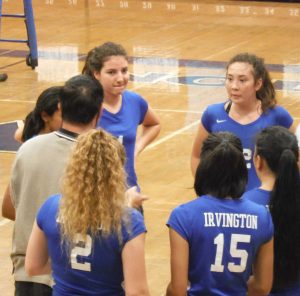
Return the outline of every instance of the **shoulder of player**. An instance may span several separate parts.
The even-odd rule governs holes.
[[[271,115],[272,116],[280,115],[289,113],[284,107],[279,105],[275,105],[275,106],[271,108],[266,111],[265,116]]]
[[[173,209],[173,212],[186,213],[188,213],[188,215],[195,211],[197,211],[200,207],[201,209],[201,204],[203,204],[203,200],[205,200],[198,197],[194,199],[185,203],[179,205]]]
[[[50,207],[54,207],[53,206],[57,208],[59,204],[61,198],[61,194],[56,194],[49,196],[43,204],[43,206],[44,206],[48,209],[50,209]]]
[[[127,101],[131,103],[134,102],[146,101],[141,95],[135,92],[129,90],[125,90],[123,93],[122,98],[123,96],[123,101],[124,99],[126,103]]]
[[[252,213],[253,214],[262,215],[266,214],[269,215],[269,210],[267,206],[260,204],[257,203],[253,201],[248,199],[249,198],[245,198],[245,195],[243,195],[242,200],[244,204],[244,207],[247,208],[247,211]],[[255,189],[251,191],[254,191],[251,193],[255,193]],[[250,190],[248,194],[251,194]]]
[[[219,118],[221,115],[222,117],[226,114],[227,115],[226,111],[225,113],[224,105],[225,103],[223,102],[221,103],[219,103],[208,105],[204,112],[211,117],[215,118]]]

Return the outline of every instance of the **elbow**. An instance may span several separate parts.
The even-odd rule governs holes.
[[[25,270],[28,276],[33,276],[49,274],[51,273],[50,261],[47,261],[47,263],[43,264],[35,262],[31,259],[27,260],[27,258],[26,256],[25,263]]]
[[[272,282],[269,283],[261,286],[260,289],[259,293],[261,293],[258,295],[269,295],[271,291],[272,287]]]
[[[150,295],[148,291],[146,290],[142,290],[138,291],[134,291],[126,292],[126,296],[148,296]]]
[[[25,270],[28,276],[35,276],[40,274],[39,270],[34,266],[31,264],[25,263]]]
[[[183,285],[177,286],[172,285],[172,283],[170,282],[167,288],[166,292],[166,296],[186,296],[187,294],[187,286]]]
[[[25,270],[28,276],[33,276],[49,274],[51,273],[51,270],[47,270],[49,269],[45,266],[37,266],[34,264],[29,264],[25,263]]]
[[[159,134],[161,130],[161,124],[160,121],[157,125],[157,128]]]
[[[270,289],[262,287],[262,288],[255,290],[256,291],[252,294],[248,294],[248,295],[257,296],[268,296],[271,290],[271,287]]]
[[[142,288],[134,289],[126,289],[126,296],[148,296],[150,295],[147,287],[140,287]]]
[[[270,284],[271,285],[267,284],[269,285],[256,285],[254,289],[254,287],[249,291],[248,289],[248,295],[251,296],[265,296],[269,295],[269,294],[271,291],[272,285]]]
[[[12,211],[8,211],[4,208],[2,206],[2,217],[10,220],[15,221],[15,213]]]
[[[158,123],[157,124],[153,126],[153,132],[154,130],[153,135],[153,139],[155,139],[159,134],[161,130],[161,125],[162,124]]]

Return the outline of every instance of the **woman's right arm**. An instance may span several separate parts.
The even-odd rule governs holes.
[[[30,238],[28,243],[25,260],[25,269],[28,275],[31,276],[46,274],[51,274],[51,266],[48,254],[48,250],[47,241],[46,237],[44,233],[39,227],[35,220]]]
[[[253,267],[253,274],[248,281],[248,296],[261,296],[268,295],[270,292],[272,287],[273,277],[273,237],[270,241],[264,244],[259,248]]]
[[[16,131],[15,130],[14,139],[17,141],[21,143],[23,143],[22,138],[22,136],[24,128],[24,121],[20,120],[18,120],[17,123],[18,127]]]
[[[148,288],[146,273],[145,256],[145,233],[142,233],[126,243],[123,249],[122,253],[122,257],[124,278],[125,290],[126,296],[150,296]]]
[[[191,157],[191,168],[192,174],[195,178],[196,171],[198,166],[200,162],[200,154],[203,142],[208,137],[209,133],[205,128],[202,123],[200,123],[198,129],[193,145]]]
[[[16,213],[15,212],[15,207],[14,207],[11,195],[11,189],[10,184],[9,184],[6,189],[3,197],[2,206],[2,215],[3,217],[14,221]]]

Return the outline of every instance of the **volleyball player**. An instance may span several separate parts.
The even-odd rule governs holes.
[[[258,134],[256,144],[254,161],[257,173],[261,181],[261,186],[245,193],[244,197],[255,202],[269,207],[273,220],[275,230],[274,237],[274,281],[271,295],[275,296],[296,296],[300,295],[300,224],[300,180],[298,164],[299,156],[299,150],[296,136],[288,130],[278,125],[273,127],[268,127]]]
[[[160,120],[144,98],[138,94],[127,89],[129,77],[128,64],[128,57],[124,48],[119,44],[111,42],[107,42],[94,48],[88,53],[82,73],[92,76],[99,80],[104,90],[104,99],[102,115],[98,122],[97,126],[102,128],[118,138],[125,148],[127,157],[125,166],[127,174],[127,182],[130,188],[128,192],[131,196],[136,194],[141,195],[140,199],[136,198],[139,203],[133,206],[139,207],[147,197],[139,193],[139,187],[135,169],[135,164],[137,156],[144,150],[146,146],[158,136],[160,129]],[[141,133],[137,134],[137,129],[141,125]]]
[[[167,289],[167,296],[184,295],[221,295],[225,296],[240,295],[267,295],[271,289],[273,274],[273,225],[270,213],[264,206],[258,205],[246,199],[241,199],[247,182],[247,169],[243,155],[241,141],[231,133],[224,132],[210,134],[203,143],[201,150],[200,163],[196,171],[194,186],[195,191],[198,197],[194,200],[179,206],[173,210],[167,224],[169,228],[171,251],[171,281]],[[252,271],[254,276],[249,278]]]
[[[53,288],[53,295],[83,295],[87,296],[98,295],[130,296],[137,295],[142,296],[149,295],[146,277],[144,252],[145,228],[142,215],[136,210],[127,208],[125,199],[126,183],[125,171],[123,166],[125,161],[125,152],[123,147],[116,138],[101,129],[92,131],[80,136],[66,169],[62,184],[62,195],[51,196],[40,209],[28,245],[26,260],[26,271],[31,275],[37,275],[49,272],[51,268],[55,284]],[[51,266],[48,258],[50,254]]]
[[[255,55],[247,53],[242,53],[233,57],[229,62],[226,69],[226,80],[225,84],[229,99],[225,102],[211,105],[204,111],[194,142],[191,159],[191,165],[193,176],[195,174],[199,160],[202,143],[211,132],[227,131],[231,132],[238,136],[242,142],[244,156],[247,163],[248,173],[248,182],[246,190],[258,187],[260,182],[256,174],[253,162],[255,140],[255,136],[265,127],[277,125],[283,126],[295,132],[296,126],[290,114],[282,107],[277,105],[275,97],[275,90],[263,60]]]

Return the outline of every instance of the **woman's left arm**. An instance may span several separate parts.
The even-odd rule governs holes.
[[[290,131],[295,134],[297,129],[297,125],[294,121],[291,126],[289,128]]]
[[[15,220],[16,212],[15,207],[14,207],[11,195],[11,189],[10,184],[9,184],[6,189],[3,197],[2,206],[2,215],[3,217],[14,221]]]
[[[47,240],[45,235],[43,231],[39,227],[36,221],[35,221],[30,238],[28,243],[25,260],[25,269],[28,275],[31,276],[46,274],[51,274],[51,266],[49,257],[48,252]]]
[[[183,296],[187,295],[188,279],[188,273],[189,251],[189,246],[187,241],[182,237],[173,229],[169,227],[169,232],[171,255],[171,280],[167,288],[166,292],[166,296]]]
[[[136,156],[145,149],[146,146],[150,143],[157,137],[159,133],[161,128],[160,123],[160,121],[158,117],[153,110],[149,107],[142,123],[142,129],[140,133],[137,137],[135,148],[135,156]]]

